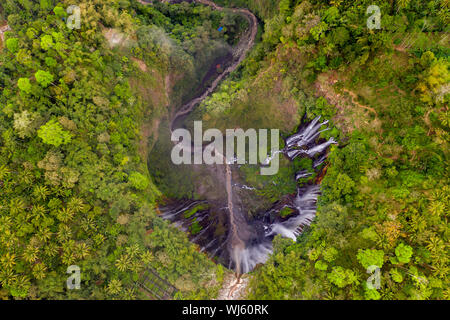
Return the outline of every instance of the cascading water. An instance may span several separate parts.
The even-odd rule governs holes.
[[[179,203],[170,204],[160,209],[163,218],[171,221],[182,230],[188,232],[191,241],[199,245],[200,251],[206,253],[218,262],[240,274],[249,272],[258,264],[265,263],[272,250],[272,240],[277,234],[295,241],[306,225],[310,224],[315,216],[320,187],[311,183],[298,187],[296,195],[289,196],[282,202],[278,202],[269,210],[250,220],[242,207],[237,203],[234,188],[250,190],[254,188],[235,183],[231,185],[231,167],[236,164],[231,160],[226,166],[228,183],[228,201],[225,207],[221,204],[189,200]],[[318,139],[321,132],[328,130],[329,128],[318,131],[322,126],[327,125],[329,121],[319,122],[320,116],[312,121],[300,126],[296,133],[285,139],[285,148],[270,155],[262,165],[268,165],[277,153],[282,153],[292,161],[297,157],[305,157],[313,159],[313,169],[317,172],[320,166],[327,159],[327,150],[330,145],[336,143],[332,137],[327,141]],[[294,175],[296,180],[310,177],[313,173],[306,170],[301,170]],[[285,208],[289,208],[292,212],[287,219],[281,218],[279,212]]]

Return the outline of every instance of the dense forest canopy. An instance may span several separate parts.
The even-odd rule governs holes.
[[[176,299],[215,299],[230,271],[212,261],[188,240],[188,236],[159,217],[158,202],[168,197],[191,194],[189,179],[177,183],[169,179],[178,179],[150,153],[174,112],[189,98],[193,98],[215,59],[226,56],[248,26],[244,18],[230,11],[220,11],[198,3],[145,3],[135,0],[4,0],[0,5],[0,229],[0,299],[148,299],[146,292],[135,286],[143,271],[150,267],[177,289]],[[247,7],[259,17],[260,26],[256,44],[241,65],[187,119],[202,119],[206,128],[279,128],[284,136],[293,132],[303,117],[330,119],[332,130],[322,133],[322,138],[337,137],[339,144],[331,148],[323,177],[316,220],[294,241],[276,236],[270,260],[247,275],[250,280],[246,297],[254,299],[449,299],[448,215],[450,203],[449,168],[449,1],[391,0],[324,1],[306,0],[216,0],[223,7]],[[262,204],[293,191],[292,173],[297,166],[312,166],[305,159],[300,163],[283,162],[276,177],[262,177],[252,168],[243,165],[239,173],[247,184],[254,187]],[[81,267],[81,289],[67,289],[67,267],[73,265]],[[367,267],[378,266],[382,285],[377,289],[367,287]],[[80,6],[81,28],[68,28],[68,6]],[[369,5],[380,7],[380,28],[370,29],[367,25]],[[282,187],[273,187],[269,181],[274,178]]]

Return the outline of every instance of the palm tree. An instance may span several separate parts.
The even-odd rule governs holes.
[[[131,264],[131,259],[129,255],[128,254],[124,254],[118,259],[117,259],[115,264],[119,271],[125,271],[130,268]]]
[[[439,261],[437,262],[433,262],[432,268],[433,270],[433,274],[436,276],[440,277],[441,279],[445,279],[449,273],[450,269],[448,266],[446,261]]]
[[[73,240],[69,240],[65,242],[64,242],[62,246],[63,251],[62,260],[63,263],[69,265],[74,264],[72,263],[76,260],[75,247],[75,241]]]
[[[102,234],[99,233],[94,236],[94,243],[98,246],[103,243],[104,243],[105,239],[105,236]]]
[[[427,227],[427,224],[425,218],[421,215],[417,214],[413,214],[411,218],[411,227],[415,230],[419,231],[419,233],[423,232]]]
[[[10,216],[0,216],[0,227],[6,228],[4,227],[8,228],[12,226],[12,220]],[[0,230],[2,230],[1,228]]]
[[[30,280],[26,275],[22,275],[22,276],[17,277],[15,283],[15,287],[22,290],[27,291],[30,287],[31,285]]]
[[[43,228],[38,231],[37,236],[39,240],[45,242],[51,239],[52,233],[49,228],[45,227],[47,228]]]
[[[26,185],[32,185],[34,180],[34,176],[32,172],[29,170],[23,170],[21,174],[20,175],[20,180]]]
[[[54,257],[58,254],[59,250],[59,248],[57,244],[53,242],[51,242],[44,247],[44,252],[46,256],[50,257]]]
[[[16,263],[15,260],[15,255],[8,252],[5,255],[0,258],[1,265],[5,268],[10,269],[12,269]]]
[[[6,168],[6,165],[1,165],[0,168],[0,181],[2,181],[8,176],[10,172],[7,166]]]
[[[135,298],[134,288],[127,288],[126,290],[125,288],[124,299],[127,300],[134,300]]]
[[[427,249],[433,254],[435,254],[441,251],[444,251],[445,249],[445,245],[442,239],[439,238],[433,235],[430,238],[428,241]]]
[[[57,235],[57,237],[60,242],[62,242],[66,241],[71,238],[72,234],[72,231],[69,226],[60,224],[58,232]]]
[[[122,290],[122,285],[121,281],[116,279],[112,279],[109,283],[107,289],[107,291],[111,294],[115,295],[120,293]]]
[[[7,229],[3,231],[3,236],[2,243],[7,249],[14,248],[16,247],[19,241],[17,237],[10,229]]]
[[[145,252],[141,254],[141,260],[142,260],[144,264],[150,264],[151,262],[154,258],[153,254],[149,251],[145,251]]]
[[[19,198],[15,198],[10,200],[10,212],[12,215],[16,215],[23,211],[25,207],[25,203],[24,203],[23,199]]]
[[[439,120],[444,127],[446,127],[450,126],[450,113],[447,111],[439,114]]]
[[[23,257],[26,262],[31,263],[35,262],[38,258],[38,256],[39,248],[29,245],[25,248],[25,249],[22,255]]]
[[[44,218],[46,213],[46,208],[44,206],[40,205],[34,205],[32,211],[33,215],[37,218]]]
[[[141,260],[137,260],[137,259],[133,261],[132,264],[131,268],[130,268],[133,272],[138,273],[144,268],[143,262]]]
[[[89,254],[90,249],[89,248],[86,243],[85,244],[84,242],[77,245],[77,256],[82,259],[86,258]]]
[[[51,192],[49,191],[47,186],[36,186],[33,190],[33,196],[38,199],[38,201],[42,200],[46,200],[48,196]]]
[[[439,201],[434,201],[429,205],[428,210],[431,214],[438,217],[442,215],[445,211],[445,205],[443,202]]]
[[[44,279],[46,275],[45,273],[47,269],[45,265],[42,263],[38,263],[33,266],[33,271],[32,271],[35,278],[39,280]]]
[[[92,229],[95,229],[95,223],[93,219],[89,217],[87,217],[82,219],[80,224],[82,229],[86,232],[87,232]]]
[[[139,255],[140,251],[140,249],[138,245],[136,244],[134,244],[126,248],[126,252],[132,257],[135,257]]]
[[[73,218],[74,214],[74,213],[71,209],[67,208],[63,208],[59,210],[57,216],[58,219],[63,222],[67,222],[71,220]]]
[[[80,198],[74,197],[70,199],[70,200],[68,203],[68,208],[72,210],[76,213],[78,213],[84,210],[85,208],[85,206],[83,202]]]
[[[12,269],[0,269],[0,283],[3,285],[10,285],[16,281],[17,277],[17,276]]]

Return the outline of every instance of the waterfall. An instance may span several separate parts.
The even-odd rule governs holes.
[[[254,189],[256,188],[245,185],[243,185],[236,183],[232,185],[234,186],[242,189],[249,190],[256,190]]]
[[[298,172],[297,172],[295,176],[295,179],[296,181],[302,178],[306,178],[312,175],[312,173],[311,173],[306,170],[302,170]]]
[[[170,221],[183,230],[188,231],[190,240],[200,246],[200,252],[204,252],[223,265],[240,273],[250,272],[256,265],[265,263],[273,250],[272,241],[277,234],[295,241],[305,227],[309,225],[315,217],[317,206],[317,201],[320,194],[320,186],[310,182],[298,187],[295,195],[285,196],[283,202],[276,202],[273,207],[251,219],[247,215],[241,208],[231,202],[234,208],[233,210],[223,203],[216,205],[216,214],[212,215],[213,204],[206,201],[185,200],[178,203],[169,205],[160,209],[162,218]],[[327,125],[328,121],[319,122],[320,116],[308,123],[300,126],[296,133],[285,139],[285,149],[272,152],[266,159],[263,164],[267,165],[279,153],[283,154],[292,161],[297,157],[305,157],[313,160],[312,168],[316,173],[326,159],[329,146],[336,143],[333,137],[327,140],[319,139],[320,133],[329,129],[318,130],[323,126]],[[304,169],[295,173],[295,180],[311,177],[313,173]],[[219,219],[217,213],[226,214],[232,214],[234,231],[232,235],[229,215],[226,219]],[[279,213],[283,208],[289,208],[293,211],[285,218],[281,217]],[[254,190],[256,188],[241,184],[235,183],[230,185],[243,189]],[[228,161],[228,166],[235,164],[237,159],[233,158]],[[193,234],[192,228],[195,223],[197,233]],[[231,175],[227,178],[231,179]]]
[[[283,150],[278,150],[276,151],[272,151],[270,156],[267,157],[262,163],[262,165],[269,165],[274,156],[280,153],[283,153]]]

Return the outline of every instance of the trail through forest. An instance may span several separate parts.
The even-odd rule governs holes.
[[[249,25],[248,31],[242,36],[237,46],[233,50],[233,63],[221,73],[217,77],[212,83],[201,95],[191,100],[180,108],[172,119],[170,127],[172,131],[173,131],[176,120],[182,116],[186,115],[190,112],[214,91],[222,80],[237,68],[244,59],[248,51],[253,47],[258,28],[258,22],[256,17],[248,9],[236,8],[226,9],[242,16],[248,21]],[[196,2],[210,6],[216,10],[224,10],[225,8],[218,6],[213,2],[208,0],[195,0],[192,2]]]

